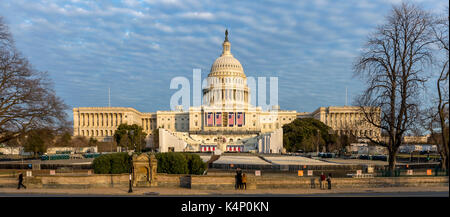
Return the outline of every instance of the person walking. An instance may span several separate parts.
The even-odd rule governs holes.
[[[328,189],[331,189],[331,173],[329,173],[329,174],[326,180],[327,180],[328,185]]]
[[[239,169],[238,167],[237,178],[238,189],[242,189],[242,172],[240,168]]]
[[[313,178],[315,177],[311,178],[310,182],[311,180],[311,188],[314,189],[315,189],[315,178]],[[320,180],[320,179],[319,178],[319,180]]]
[[[23,174],[21,173],[19,173],[18,182],[18,188],[16,189],[20,189],[22,187],[26,189],[26,187],[23,183]]]
[[[239,185],[238,180],[238,171],[236,168],[235,182],[235,189],[238,189]]]
[[[319,181],[320,179],[320,187],[322,190],[325,189],[324,184],[326,178],[324,174],[323,173],[322,171]]]
[[[245,191],[246,190],[247,178],[245,173],[243,173],[242,178],[242,187]]]

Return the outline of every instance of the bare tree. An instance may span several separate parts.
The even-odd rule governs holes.
[[[88,147],[89,142],[87,138],[86,140],[86,137],[81,136],[77,136],[73,138],[72,138],[70,142],[70,146],[72,147],[79,148],[84,147]]]
[[[433,25],[433,34],[436,40],[437,47],[438,47],[440,52],[437,53],[437,58],[441,61],[438,61],[439,76],[436,82],[437,86],[437,117],[440,128],[441,142],[438,146],[443,160],[442,165],[446,170],[449,166],[448,158],[449,160],[449,148],[448,127],[449,121],[448,117],[449,101],[449,91],[448,87],[449,75],[449,23],[450,17],[448,14],[448,6],[446,9],[446,15],[441,18],[437,18],[435,25]]]
[[[429,13],[412,4],[403,3],[394,7],[387,17],[386,23],[377,27],[376,31],[370,35],[361,55],[354,64],[355,74],[366,80],[368,85],[367,89],[356,99],[369,124],[379,128],[388,134],[388,141],[381,140],[377,141],[367,136],[365,137],[373,143],[387,147],[389,154],[389,167],[391,171],[395,168],[397,151],[401,144],[404,133],[410,130],[418,117],[418,111],[420,103],[418,97],[427,79],[423,72],[424,67],[431,62],[431,46],[433,42],[430,27],[432,20]],[[376,113],[381,112],[379,121]]]
[[[27,60],[16,50],[10,32],[0,16],[0,143],[9,141],[33,129],[60,129],[62,125],[67,124],[66,115],[64,111],[67,107],[60,98],[57,97],[52,87],[52,84],[48,77],[47,73],[36,71]]]

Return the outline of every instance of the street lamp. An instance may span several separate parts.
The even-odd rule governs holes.
[[[317,131],[316,141],[317,151],[317,156],[319,156],[319,147],[320,133],[319,129],[315,130]]]
[[[129,158],[130,167],[129,182],[129,189],[128,193],[132,193],[133,192],[132,187],[132,173],[133,169],[132,160],[132,153],[130,152],[128,152]]]

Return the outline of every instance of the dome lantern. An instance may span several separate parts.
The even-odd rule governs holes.
[[[211,71],[208,75],[207,86],[203,91],[203,102],[208,106],[212,105],[229,106],[233,107],[237,105],[247,107],[250,94],[247,84],[247,80],[241,63],[235,58],[233,56],[230,51],[231,44],[228,39],[228,29],[225,32],[225,38],[223,44],[223,48],[222,55],[215,60],[211,67]]]
[[[223,51],[221,56],[227,55],[231,55],[231,53],[230,49],[231,45],[229,41],[228,40],[228,32],[226,29],[225,34],[225,39],[223,43]]]

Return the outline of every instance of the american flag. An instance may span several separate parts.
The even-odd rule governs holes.
[[[210,111],[207,115],[207,125],[209,126],[213,126],[214,117],[212,113]]]
[[[215,122],[216,120],[216,126],[221,126],[222,124],[222,115],[219,111],[219,113],[216,113]]]
[[[235,117],[234,113],[229,113],[228,118],[228,122],[230,127],[234,126],[235,120],[234,121]]]
[[[237,115],[237,121],[236,121],[238,126],[241,127],[243,125],[244,121],[244,114],[241,113],[243,112],[238,112]]]

